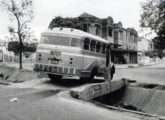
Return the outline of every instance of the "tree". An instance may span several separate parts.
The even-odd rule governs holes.
[[[36,52],[37,46],[37,44],[35,43],[30,43],[24,42],[22,48],[22,52]],[[11,51],[12,51],[17,54],[20,50],[20,46],[18,41],[10,41],[8,44],[8,50]]]
[[[29,37],[29,33],[30,27],[28,27],[28,23],[31,22],[31,21],[33,17],[33,11],[32,7],[33,3],[32,0],[0,0],[0,6],[4,12],[5,11],[8,14],[11,21],[12,22],[14,22],[14,25],[11,27],[9,27],[9,32],[12,34],[16,34],[19,41],[19,68],[22,69],[22,57],[23,47],[23,43],[24,39],[28,38]]]
[[[155,46],[158,50],[163,51],[161,50],[165,49],[165,1],[163,0],[147,0],[147,2],[143,3],[142,6],[142,10],[141,19],[140,21],[141,27],[152,28],[150,29],[155,31],[157,35],[153,40]]]
[[[50,23],[48,28],[53,29],[55,27],[66,27],[78,29],[82,30],[82,23],[79,19],[78,21],[78,18],[64,18],[59,16],[57,17],[56,17],[53,19],[52,20]]]

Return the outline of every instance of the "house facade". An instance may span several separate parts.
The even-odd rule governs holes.
[[[99,18],[94,16],[87,13],[84,13],[77,17],[78,21],[79,19],[82,23],[83,22],[82,30],[89,33],[96,35],[105,39],[108,41],[109,41],[111,48],[111,59],[114,63],[119,64],[137,63],[137,39],[138,35],[136,30],[132,28],[123,28],[122,24],[121,22],[115,23],[114,22],[112,17],[109,17],[102,19]]]
[[[150,40],[139,37],[138,40],[138,52],[144,52],[142,51],[146,52],[144,51],[149,52],[155,51],[154,50],[154,43]]]

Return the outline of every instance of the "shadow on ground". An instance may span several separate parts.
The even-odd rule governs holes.
[[[61,79],[59,80],[48,80],[43,82],[47,84],[57,85],[63,87],[71,88],[72,87],[77,87],[87,84],[100,83],[105,81],[98,79],[96,79],[92,81],[87,80],[73,79]]]

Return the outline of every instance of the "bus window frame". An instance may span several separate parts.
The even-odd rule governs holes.
[[[78,48],[81,47],[81,42],[82,40],[78,38],[72,37],[70,37],[70,47],[72,47],[77,48],[78,46]],[[73,44],[72,39],[77,39],[78,43],[78,45],[76,46],[72,46],[72,42]]]
[[[83,50],[87,50],[90,51],[90,43],[91,43],[91,41],[90,38],[85,37],[83,40],[83,45],[82,46],[83,47]],[[85,45],[85,41],[87,41],[88,40],[88,49],[85,49],[84,45]],[[86,43],[87,43],[87,42]]]
[[[96,40],[94,40],[92,39],[90,43],[90,51],[95,52],[96,52]],[[92,45],[94,45],[94,49],[93,50]]]
[[[96,46],[96,52],[98,53],[102,52],[101,51],[102,42],[97,41]],[[99,46],[100,44],[99,48],[100,47],[98,52],[98,44]]]
[[[102,43],[101,49],[101,53],[103,54],[107,54],[106,53],[107,49],[106,51],[107,45],[106,43]],[[104,48],[104,52],[103,50]],[[104,47],[104,45],[105,45],[105,46]]]

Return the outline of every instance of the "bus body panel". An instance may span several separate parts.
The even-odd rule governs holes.
[[[88,71],[92,72],[92,70],[97,69],[98,74],[96,75],[98,76],[102,76],[104,72],[105,66],[105,62],[106,60],[105,55],[97,53],[92,53],[94,52],[90,51],[83,50],[84,60],[84,69]]]
[[[81,52],[81,49],[77,48],[64,47],[53,45],[45,45],[39,44],[36,56],[36,64],[41,65],[48,67],[50,67],[52,66],[57,67],[52,69],[59,69],[54,71],[44,70],[47,68],[41,68],[41,70],[35,70],[37,71],[50,73],[57,74],[73,76],[79,76],[80,72],[76,72],[76,70],[80,70],[83,69],[83,60],[84,62],[83,56]],[[61,54],[59,58],[55,59],[54,60],[54,55],[51,54],[51,52],[54,52],[57,51]],[[74,74],[69,74],[69,70],[67,75],[64,69],[69,69],[70,68],[74,69]],[[48,68],[46,69],[50,69],[52,68]],[[46,47],[50,46],[49,47],[49,48]],[[58,70],[61,69],[63,70]],[[79,75],[76,75],[77,74]]]

